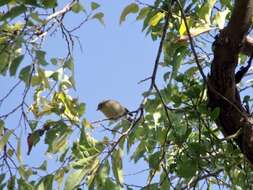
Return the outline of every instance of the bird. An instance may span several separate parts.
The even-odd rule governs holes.
[[[116,120],[123,116],[127,116],[127,120],[131,122],[133,120],[129,117],[132,116],[132,112],[131,114],[128,109],[121,105],[118,101],[109,99],[110,100],[105,100],[99,103],[97,107],[97,111],[101,111],[108,119],[112,120]]]

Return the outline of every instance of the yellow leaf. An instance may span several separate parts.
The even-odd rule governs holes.
[[[180,26],[179,31],[180,36],[183,36],[185,34],[186,30],[186,26],[184,20],[182,20],[182,22]]]
[[[156,26],[160,21],[160,20],[164,18],[165,14],[166,13],[159,12],[156,14],[150,19],[149,24],[149,25],[154,26]]]

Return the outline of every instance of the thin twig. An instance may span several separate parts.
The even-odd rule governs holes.
[[[4,97],[0,99],[0,106],[7,97],[8,99],[8,97],[16,88],[21,82],[21,80],[19,80],[9,91]]]

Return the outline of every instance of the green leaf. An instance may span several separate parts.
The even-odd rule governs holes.
[[[116,184],[108,177],[106,180],[104,185],[102,189],[105,190],[121,190],[123,189]]]
[[[4,129],[5,125],[4,120],[1,120],[0,118],[0,134],[1,136],[4,132]]]
[[[46,53],[45,51],[37,50],[36,53],[36,58],[39,64],[43,65],[44,65],[44,66],[49,64],[46,62],[46,57],[45,59]]]
[[[176,162],[178,163],[177,174],[182,177],[189,178],[193,177],[196,173],[197,169],[197,160],[189,159],[191,158],[186,158],[186,155],[183,160]]]
[[[16,57],[12,62],[10,66],[10,74],[11,76],[15,75],[18,68],[24,57],[24,55],[19,55],[21,56]]]
[[[123,183],[123,176],[122,159],[122,150],[120,149],[118,149],[114,151],[112,155],[112,167],[113,173],[117,183],[122,185]]]
[[[100,7],[100,5],[99,4],[95,2],[91,2],[91,9],[94,10]]]
[[[10,190],[14,190],[15,188],[15,184],[16,178],[17,177],[13,176],[8,180],[7,189]]]
[[[160,190],[166,190],[170,189],[170,185],[171,185],[167,175],[165,172],[161,172],[163,173],[160,175],[160,183],[161,185]]]
[[[202,18],[208,25],[210,22],[210,18],[212,11],[212,9],[216,2],[216,0],[208,0],[210,1],[206,1],[202,6],[198,12],[199,17]]]
[[[57,5],[57,0],[43,0],[42,3],[43,4],[45,8],[55,8]]]
[[[21,6],[16,6],[12,8],[6,13],[0,17],[0,21],[3,21],[7,19],[13,19],[20,15],[21,14],[26,12],[27,10],[27,8],[23,5],[19,5]]]
[[[65,172],[65,168],[63,168],[59,169],[55,174],[54,180],[55,178],[55,180],[58,184],[58,189],[62,189],[61,186],[62,188],[62,184],[64,177]]]
[[[131,159],[133,159],[135,163],[145,154],[147,143],[146,141],[141,141],[140,143],[135,150],[131,157]]]
[[[13,0],[1,0],[0,3],[0,7],[6,5],[12,1]]]
[[[69,174],[66,180],[65,185],[65,190],[71,190],[75,189],[76,186],[80,184],[84,177],[86,173],[83,169],[78,169],[80,170],[77,170]]]
[[[149,159],[149,167],[152,169],[158,169],[159,168],[160,156],[160,151],[156,152],[154,154],[150,155],[148,161]]]
[[[64,67],[63,65],[64,68],[68,68],[69,70],[73,72],[74,71],[74,67],[73,58],[71,58],[67,59],[64,63]]]
[[[34,186],[28,183],[22,178],[21,178],[17,181],[18,185],[18,188],[19,186],[18,190],[34,190],[35,189]]]
[[[38,183],[38,185],[36,185],[36,189],[41,190],[51,190],[53,189],[53,185],[54,175],[47,175],[43,177]]]
[[[150,8],[148,7],[144,7],[144,9],[143,7],[136,18],[136,20],[141,20],[145,18],[150,10]]]
[[[130,4],[124,8],[124,9],[121,14],[120,19],[120,24],[125,21],[126,18],[128,14],[133,13],[137,13],[139,9],[139,7],[136,3],[132,3]]]
[[[56,58],[51,58],[50,60],[53,65],[57,65],[58,61]]]
[[[9,138],[13,132],[13,130],[10,130],[8,131],[4,134],[0,140],[0,151],[1,153],[3,149],[7,142],[8,142]]]
[[[56,153],[61,151],[65,151],[68,144],[68,137],[70,133],[71,135],[72,129],[61,120],[60,120],[56,122],[47,122],[47,124],[43,127],[47,127],[51,129],[47,131],[45,135],[45,143],[48,144],[48,148],[47,152],[52,153]]]
[[[0,184],[2,184],[5,178],[5,174],[3,173],[4,174],[0,174]]]
[[[208,113],[208,108],[206,104],[202,103],[203,104],[199,104],[197,108],[198,112],[202,114],[204,114]]]
[[[37,69],[38,73],[38,77],[42,80],[40,81],[42,85],[43,83],[43,87],[49,89],[50,88],[50,84],[48,80],[48,77],[46,75],[46,70],[45,72],[42,68],[39,68]]]
[[[22,140],[18,139],[17,144],[17,151],[16,155],[17,153],[17,158],[20,163],[22,163],[22,152],[21,145],[21,141]]]
[[[103,165],[101,165],[101,166],[98,173],[95,177],[98,184],[104,184],[107,182],[109,173],[110,171],[110,167],[109,162],[107,159]],[[101,189],[103,189],[107,186],[105,185],[103,186],[105,187]],[[90,166],[92,164],[91,162]]]
[[[37,127],[38,123],[38,121],[34,120],[30,120],[29,122],[29,126],[33,132]]]
[[[60,162],[64,162],[66,157],[69,150],[69,148],[67,148],[61,155],[59,159]]]
[[[37,130],[32,133],[31,133],[29,137],[31,142],[32,142],[32,146],[35,146],[40,140],[40,130],[41,129]]]
[[[76,91],[76,85],[75,80],[73,75],[69,77],[69,81],[71,84],[74,90],[75,89]]]
[[[219,107],[215,107],[217,108],[214,108],[210,116],[211,116],[212,120],[216,120],[219,116],[220,112],[220,108]]]
[[[151,184],[147,186],[146,186],[140,190],[158,190],[159,189],[160,190],[159,185],[158,183],[154,183],[152,184]]]
[[[36,12],[32,12],[34,13],[30,13],[31,18],[32,18],[36,21],[40,23],[43,23],[43,20],[40,18],[38,13]]]
[[[78,108],[78,112],[79,116],[82,116],[84,114],[86,107],[85,103],[81,103]]]
[[[29,5],[36,6],[37,7],[41,7],[41,6],[38,2],[38,0],[23,0],[23,3]]]
[[[28,85],[31,73],[31,69],[32,67],[33,66],[29,65],[25,67],[20,71],[19,75],[19,79],[25,82],[26,85]]]
[[[78,13],[85,10],[83,6],[79,3],[75,3],[72,7],[71,9],[74,13]]]
[[[105,26],[104,19],[103,21],[104,13],[100,12],[99,12],[92,16],[92,19],[96,19],[104,26]]]
[[[48,170],[47,169],[47,161],[45,159],[44,162],[37,168],[44,171]]]

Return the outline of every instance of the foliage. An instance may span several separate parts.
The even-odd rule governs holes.
[[[71,95],[71,90],[75,89],[74,72],[74,59],[72,55],[74,36],[72,32],[79,29],[85,22],[96,19],[104,25],[103,13],[98,11],[100,6],[97,2],[92,2],[88,8],[76,0],[70,2],[60,9],[57,1],[21,0],[2,0],[0,4],[2,11],[0,18],[0,74],[5,77],[9,75],[20,80],[13,88],[24,83],[24,94],[17,106],[7,113],[0,115],[0,129],[1,133],[0,146],[3,171],[0,176],[0,187],[11,189],[62,189],[80,189],[85,185],[92,189],[132,189],[136,188],[147,189],[180,189],[203,188],[210,189],[217,186],[232,189],[249,189],[253,179],[252,173],[244,157],[235,146],[232,138],[223,138],[220,129],[216,126],[215,121],[219,114],[219,107],[210,112],[205,87],[194,58],[187,33],[187,27],[195,38],[195,48],[202,67],[206,74],[209,70],[212,54],[211,44],[213,37],[227,22],[233,6],[232,1],[205,1],[195,0],[191,1],[157,0],[151,5],[136,1],[125,7],[120,17],[120,24],[124,22],[129,14],[135,14],[137,20],[143,23],[143,29],[154,41],[159,40],[161,49],[157,52],[157,59],[151,79],[150,89],[143,93],[143,101],[134,113],[134,121],[130,123],[122,119],[118,122],[112,124],[111,134],[104,136],[103,140],[98,140],[92,135],[93,125],[85,117],[85,104]],[[52,172],[48,172],[46,159],[39,168],[31,167],[23,163],[21,143],[26,137],[29,155],[42,142],[47,145],[47,152],[55,157],[57,164],[57,169]],[[129,154],[134,162],[144,161],[148,164],[147,186],[130,185],[124,182],[123,163],[124,154]],[[59,27],[64,37],[68,51],[66,57],[62,58],[57,57],[47,58],[47,53],[43,48],[42,43],[48,33],[53,33]],[[65,15],[71,12],[85,15],[84,21],[72,29],[66,29],[63,20]],[[10,126],[4,121],[15,112],[20,112],[19,127],[29,126],[29,132],[26,136],[18,135],[19,130]],[[156,85],[156,67],[164,71],[162,87]],[[73,144],[69,144],[69,139],[78,134],[79,138]],[[11,90],[0,102],[5,101],[13,90]],[[252,103],[247,95],[247,104]],[[164,58],[160,61],[161,51]],[[28,95],[32,95],[31,103]]]

